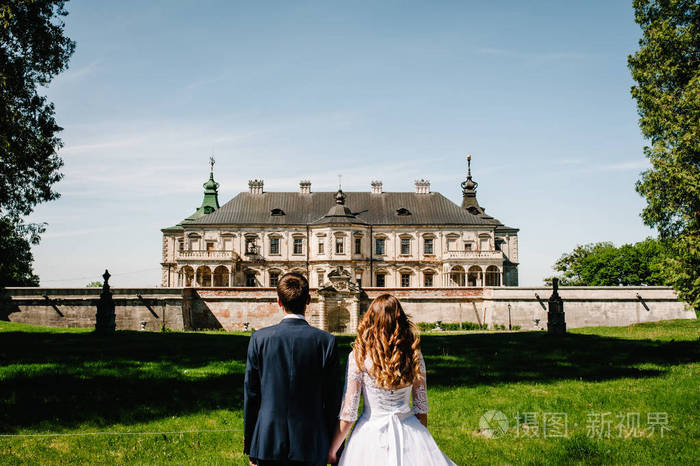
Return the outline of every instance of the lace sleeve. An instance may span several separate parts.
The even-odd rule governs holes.
[[[358,417],[357,412],[362,391],[362,375],[357,366],[353,351],[348,357],[346,380],[342,404],[339,416],[340,420],[351,422],[355,421]]]
[[[413,399],[413,412],[416,414],[428,414],[428,404],[426,378],[426,368],[424,359],[422,353],[419,354],[420,362],[420,372],[422,376],[420,379],[414,380],[412,391]]]

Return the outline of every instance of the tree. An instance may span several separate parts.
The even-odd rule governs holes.
[[[7,218],[2,217],[0,220],[0,279],[3,286],[39,286],[39,277],[34,274],[31,266],[33,258],[31,252],[30,243],[23,234],[17,232],[16,226]]]
[[[88,288],[102,288],[103,285],[102,282],[98,281],[91,281],[93,282],[89,282],[86,286]]]
[[[643,172],[635,189],[646,198],[647,204],[640,215],[648,226],[657,228],[662,239],[668,239],[669,253],[664,265],[671,284],[679,291],[679,296],[700,311],[700,4],[695,0],[634,0],[635,20],[642,28],[642,37],[639,42],[640,49],[627,59],[635,84],[630,91],[637,102],[641,132],[650,142],[643,150],[651,163],[651,168]]]
[[[63,177],[59,171],[63,163],[56,151],[62,145],[57,135],[61,130],[54,119],[54,105],[38,92],[38,87],[48,85],[57,74],[66,69],[76,44],[63,34],[65,25],[61,19],[67,15],[64,0],[0,0],[0,242],[7,253],[0,256],[0,286],[38,284],[38,278],[32,272],[31,244],[37,244],[45,224],[26,224],[22,219],[31,213],[38,203],[57,199],[60,195],[51,187]]]
[[[555,264],[554,269],[559,272],[558,277],[562,286],[645,286],[664,285],[669,284],[664,272],[663,264],[666,259],[666,246],[663,241],[647,238],[646,240],[633,244],[625,244],[618,248],[609,242],[595,243],[577,246],[572,252],[563,254]],[[551,286],[553,276],[545,279],[546,285]]]

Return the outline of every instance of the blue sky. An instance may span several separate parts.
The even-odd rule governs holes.
[[[646,166],[625,57],[636,49],[640,30],[633,20],[631,1],[435,2],[329,2],[99,1],[75,0],[68,3],[67,34],[78,43],[69,69],[44,91],[54,103],[64,142],[65,178],[57,186],[61,199],[39,206],[29,220],[49,222],[41,244],[33,248],[41,286],[83,286],[109,268],[116,286],[152,286],[159,283],[160,229],[187,217],[200,203],[210,155],[214,152],[222,204],[247,187],[247,179],[264,178],[266,191],[297,190],[299,179],[311,179],[313,191],[334,190],[341,172],[345,191],[368,190],[371,179],[382,179],[386,191],[412,191],[415,178],[430,179],[433,189],[460,203],[460,183],[465,177],[465,153],[471,153],[480,204],[505,224],[520,228],[520,284],[541,285],[558,256],[579,244],[598,241],[635,242],[653,234],[638,217],[645,201],[633,190],[638,175]]]

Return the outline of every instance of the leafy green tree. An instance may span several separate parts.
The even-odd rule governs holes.
[[[663,266],[666,256],[667,246],[661,241],[649,238],[643,241],[633,244],[625,244],[618,248],[609,242],[603,242],[577,246],[572,252],[563,254],[554,266],[561,285],[566,286],[621,286],[668,285]],[[545,283],[551,286],[553,276],[545,279]]]
[[[45,224],[27,224],[22,219],[32,212],[36,204],[57,199],[60,195],[51,187],[63,177],[59,171],[63,163],[56,151],[61,147],[61,140],[56,136],[61,129],[54,119],[54,105],[38,92],[38,87],[48,85],[56,75],[67,68],[68,61],[74,50],[76,44],[65,36],[62,18],[67,15],[64,0],[0,0],[0,240],[3,250],[0,260],[0,287],[11,285],[36,285],[39,281],[32,271],[31,244],[37,244]]]
[[[645,223],[658,229],[661,238],[669,238],[669,253],[664,265],[671,283],[678,291],[680,297],[692,305],[696,310],[700,310],[700,3],[696,0],[634,0],[635,20],[642,28],[642,37],[639,42],[640,49],[627,60],[636,85],[630,90],[638,105],[640,129],[650,144],[643,149],[651,164],[651,168],[643,172],[636,186],[637,191],[646,198],[647,204],[641,214]]]
[[[102,282],[98,281],[91,281],[93,282],[89,282],[86,286],[88,288],[102,288],[103,285]]]
[[[17,226],[12,223],[8,218],[0,217],[0,279],[3,286],[39,286],[39,277],[34,274],[31,266],[33,259],[30,244],[25,235],[17,232]]]

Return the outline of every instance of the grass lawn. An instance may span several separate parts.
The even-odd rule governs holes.
[[[700,325],[697,320],[679,320],[630,326],[575,329],[562,339],[538,332],[423,335],[422,346],[428,370],[430,410],[429,426],[440,447],[458,464],[700,464]],[[242,386],[248,335],[217,332],[156,333],[121,331],[112,337],[98,337],[85,330],[44,328],[0,321],[0,439],[0,464],[98,463],[185,464],[248,464],[242,453]],[[478,428],[481,416],[488,410],[502,411],[508,423],[506,432],[490,439]],[[340,336],[341,352],[346,359],[352,337]]]

